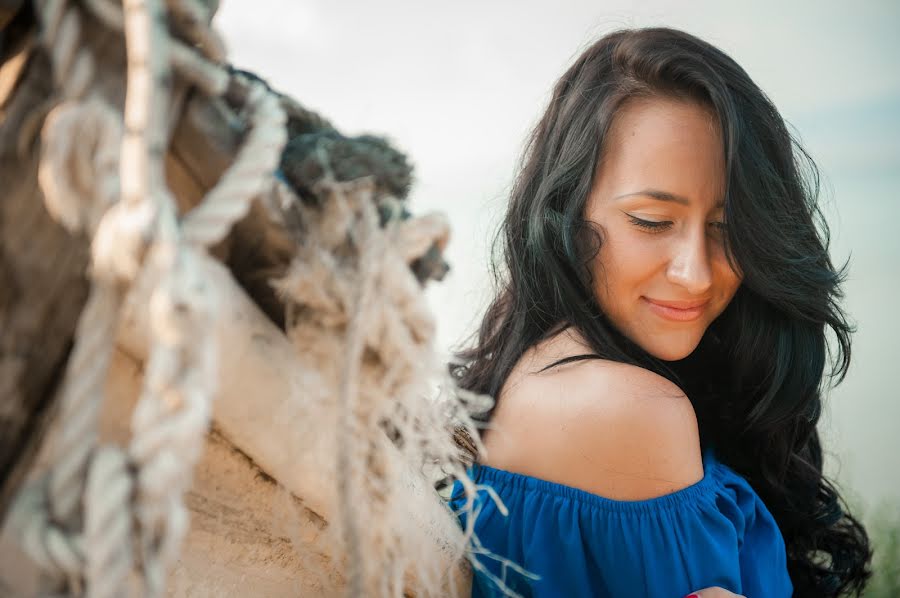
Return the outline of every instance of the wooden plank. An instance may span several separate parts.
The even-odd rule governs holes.
[[[62,376],[71,345],[77,319],[87,297],[88,285],[84,275],[88,261],[87,239],[69,234],[53,220],[44,207],[43,196],[37,184],[38,144],[30,143],[26,156],[18,155],[19,136],[24,126],[51,93],[49,64],[42,52],[36,52],[31,58],[22,79],[13,91],[0,120],[0,431],[0,522],[4,517],[10,501],[30,465],[52,412],[54,391]]]
[[[54,92],[50,64],[42,48],[27,38],[18,45],[28,56],[14,55],[0,65],[0,79],[10,81],[0,96],[0,522],[42,442],[48,419],[52,417],[55,396],[73,342],[75,327],[90,288],[86,275],[89,258],[88,237],[67,233],[48,213],[36,178],[40,155],[39,131]],[[85,18],[83,36],[98,61],[98,75],[92,87],[116,108],[124,103],[124,41],[120,36]],[[174,126],[186,97],[185,84],[176,82],[172,100],[173,119],[169,126]],[[24,156],[18,151],[26,139]],[[34,32],[18,33],[33,37]]]

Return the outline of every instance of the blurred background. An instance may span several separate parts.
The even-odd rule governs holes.
[[[622,27],[663,25],[681,28],[713,43],[731,55],[770,96],[823,171],[822,203],[832,228],[832,256],[838,264],[850,259],[845,305],[857,325],[851,370],[845,382],[829,393],[821,429],[829,454],[827,466],[847,497],[871,524],[884,553],[900,562],[900,400],[895,375],[900,348],[900,82],[900,3],[895,0],[789,2],[772,0],[748,2],[638,0],[574,1],[489,0],[436,3],[406,0],[367,3],[329,0],[224,1],[216,21],[236,66],[254,71],[275,87],[325,115],[346,135],[367,132],[387,135],[416,165],[416,181],[409,203],[416,214],[438,209],[448,215],[454,233],[446,256],[453,269],[443,283],[432,285],[428,294],[438,318],[440,350],[448,351],[474,329],[492,293],[488,270],[490,242],[500,220],[525,137],[545,107],[552,85],[582,49],[607,31]]]

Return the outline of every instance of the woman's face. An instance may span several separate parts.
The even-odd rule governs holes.
[[[642,97],[629,102],[619,110],[612,124],[585,211],[585,218],[601,227],[602,246],[593,264],[595,292],[600,307],[618,330],[653,356],[668,361],[683,359],[696,348],[709,325],[727,306],[740,284],[740,276],[728,264],[723,239],[724,154],[721,133],[712,112],[697,104],[684,101]]]

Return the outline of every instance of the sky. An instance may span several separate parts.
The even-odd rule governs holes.
[[[329,0],[234,0],[223,3],[214,23],[225,38],[231,63],[265,77],[272,86],[326,116],[345,134],[374,133],[387,136],[415,164],[415,184],[408,203],[414,215],[441,210],[450,220],[453,235],[445,256],[453,268],[443,282],[431,285],[427,294],[437,316],[439,349],[446,352],[473,330],[490,297],[489,242],[499,223],[526,135],[544,110],[553,84],[580,51],[603,34],[616,28],[663,25],[683,29],[711,42],[733,57],[771,98],[823,171],[822,203],[832,228],[834,261],[850,260],[845,304],[857,327],[851,371],[846,381],[828,394],[822,429],[829,453],[828,467],[853,499],[868,507],[900,498],[900,397],[893,373],[900,348],[900,314],[895,306],[900,295],[900,43],[900,3],[895,0],[710,2],[649,0],[605,1],[462,0],[450,3],[403,0],[376,2]]]

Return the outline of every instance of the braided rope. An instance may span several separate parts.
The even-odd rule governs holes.
[[[138,467],[134,503],[137,524],[138,548],[145,594],[152,597],[163,594],[167,570],[176,557],[187,528],[187,515],[182,499],[205,435],[214,383],[207,368],[194,368],[199,360],[184,347],[185,339],[195,335],[193,348],[212,355],[207,326],[193,326],[196,321],[207,325],[205,306],[189,298],[197,283],[197,270],[180,250],[175,205],[165,185],[162,157],[165,149],[165,117],[170,68],[166,51],[167,37],[160,0],[126,0],[124,18],[128,66],[128,88],[124,116],[127,130],[122,143],[122,202],[131,206],[153,201],[157,217],[156,238],[150,262],[160,273],[160,281],[151,298],[151,349],[142,393],[133,415],[129,456]]]
[[[102,404],[103,388],[110,359],[120,298],[117,292],[106,285],[100,284],[93,287],[77,326],[76,345],[68,366],[63,388],[60,421],[65,423],[55,435],[52,456],[54,465],[49,477],[49,489],[51,512],[54,520],[66,524],[77,524],[78,507],[84,490],[83,484],[96,436],[96,424]]]
[[[76,342],[61,388],[59,421],[66,422],[54,436],[50,449],[52,466],[47,479],[28,491],[46,493],[46,499],[30,503],[37,515],[25,521],[26,550],[45,572],[47,584],[80,592],[85,561],[79,530],[80,508],[95,439],[98,413],[102,405],[103,388],[109,363],[121,296],[113,280],[106,280],[96,268],[91,271],[95,281],[76,328]],[[75,100],[63,103],[50,113],[43,128],[43,154],[39,170],[39,181],[44,192],[48,211],[70,230],[95,230],[106,207],[115,200],[115,153],[108,150],[121,136],[121,126],[111,109],[100,101],[79,102]],[[64,97],[78,98],[86,91],[94,72],[93,59],[89,51],[80,47],[81,28],[78,10],[55,0],[39,6],[45,44],[51,53],[57,85],[62,88]],[[74,139],[98,149],[93,152],[77,155],[71,145]],[[93,191],[88,182],[95,174],[112,183]],[[114,575],[128,572],[104,562],[98,565]],[[126,531],[110,537],[112,542],[120,545],[128,542]]]
[[[172,39],[171,53],[173,68],[179,75],[202,90],[207,96],[216,97],[220,96],[226,92],[229,80],[229,74],[225,69],[208,61],[192,49]]]
[[[42,156],[38,172],[38,180],[45,197],[45,205],[51,216],[71,231],[96,231],[103,215],[118,199],[118,149],[122,134],[122,124],[119,115],[107,104],[97,99],[92,99],[85,102],[66,101],[57,106],[47,115],[42,132]]]
[[[125,457],[119,449],[106,447],[95,451],[97,421],[122,298],[122,284],[135,277],[154,221],[159,222],[158,237],[177,244],[174,204],[165,189],[162,166],[165,132],[166,83],[168,74],[160,21],[152,3],[128,2],[124,22],[128,54],[128,91],[125,109],[126,135],[103,103],[63,103],[48,117],[44,131],[44,152],[39,175],[50,213],[72,230],[96,231],[92,248],[92,289],[76,331],[76,343],[62,388],[60,427],[50,454],[53,465],[46,483],[27,490],[20,502],[31,516],[24,518],[25,547],[44,571],[53,589],[79,595],[85,581],[90,597],[116,596],[124,593],[133,561],[129,550],[132,522],[130,506],[132,484]],[[131,454],[141,466],[136,504],[148,595],[162,594],[165,569],[176,553],[187,525],[181,497],[202,442],[209,416],[210,368],[197,368],[207,374],[184,394],[201,397],[200,408],[181,425],[162,418],[155,428],[146,421],[160,383],[159,375],[148,375],[147,386],[135,418],[136,431]],[[41,16],[58,86],[66,97],[78,97],[85,91],[94,69],[91,55],[80,46],[79,12],[57,0],[43,4]],[[176,265],[168,264],[171,276],[156,294],[181,298],[167,305],[183,319],[186,296],[197,286]],[[161,459],[146,450],[148,436],[161,436],[160,426],[189,457],[185,466],[170,454]],[[156,355],[172,353],[166,342],[167,309],[159,309],[153,327]],[[98,130],[92,161],[75,152],[73,142],[85,128]],[[213,355],[209,342],[194,345],[201,355],[177,369],[187,371],[205,355]],[[107,211],[117,192],[115,166],[121,167],[122,201]],[[208,327],[195,302],[188,313]],[[116,164],[115,146],[121,137],[122,164]],[[79,520],[81,501],[84,505],[84,522]],[[160,373],[159,366],[150,368],[152,374]],[[177,477],[182,483],[166,484]]]
[[[172,242],[162,241],[155,247],[150,260],[154,267],[164,271],[163,279],[150,298],[150,320],[153,343],[147,364],[143,392],[132,418],[132,438],[129,448],[130,457],[138,467],[135,503],[135,511],[139,524],[141,558],[147,594],[155,597],[163,594],[167,570],[174,562],[187,527],[187,513],[181,497],[190,485],[193,467],[200,455],[211,414],[212,397],[216,387],[217,354],[211,319],[213,315],[213,299],[199,274],[195,250],[180,243],[176,237]]]
[[[233,223],[245,216],[253,199],[270,190],[280,157],[287,140],[287,133],[285,128],[286,116],[277,97],[260,84],[253,83],[248,103],[251,108],[251,128],[233,164],[211,191],[202,203],[187,213],[182,220],[182,227],[185,240],[193,244],[209,246],[219,241],[226,235]]]
[[[133,485],[126,458],[122,450],[117,447],[101,447],[95,451],[86,479],[85,496],[86,508],[84,526],[84,540],[87,547],[84,575],[89,598],[111,598],[122,595],[127,587],[129,575],[133,568],[133,556],[131,548],[132,520],[129,507]]]
[[[50,507],[47,503],[46,477],[25,486],[18,494],[9,517],[21,535],[23,549],[41,569],[45,583],[61,589],[68,582],[78,583],[84,565],[83,550],[83,541],[80,535],[70,533],[51,521]]]

